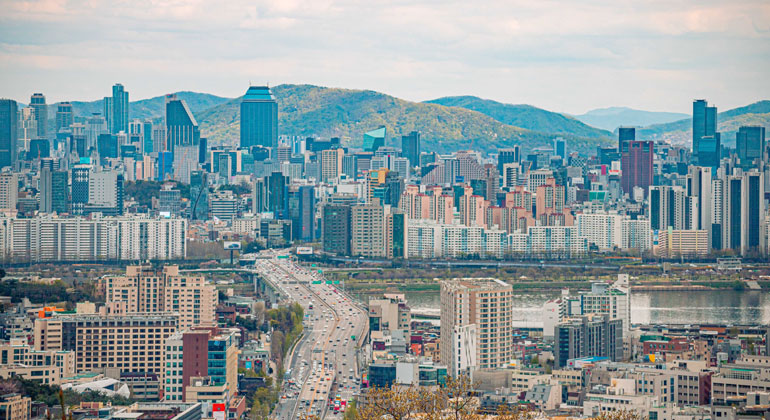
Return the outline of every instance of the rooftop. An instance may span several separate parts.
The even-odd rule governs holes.
[[[272,94],[268,86],[250,86],[246,93],[243,97],[243,101],[274,101]]]

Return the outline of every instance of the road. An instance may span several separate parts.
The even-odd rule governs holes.
[[[360,374],[357,361],[358,343],[366,330],[368,317],[365,309],[339,290],[336,285],[327,285],[321,273],[308,271],[284,256],[277,257],[255,261],[255,270],[279,288],[292,301],[300,303],[305,310],[304,333],[302,338],[286,357],[286,370],[289,376],[284,381],[279,404],[272,417],[284,420],[299,418],[301,414],[314,414],[322,418],[341,418],[342,413],[334,413],[328,401],[338,395],[342,401],[350,401],[360,388]]]

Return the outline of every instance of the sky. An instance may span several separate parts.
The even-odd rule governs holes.
[[[393,1],[273,0],[128,0],[122,1],[68,0],[0,1],[0,96],[27,103],[32,92],[43,92],[50,103],[65,100],[94,100],[110,94],[112,83],[123,83],[134,101],[186,89],[229,97],[241,96],[250,84],[304,83],[324,86],[374,90],[417,102],[449,95],[473,95],[509,103],[526,103],[554,111],[579,114],[595,108],[623,106],[649,110],[691,113],[691,100],[703,97],[723,111],[770,97],[770,0],[580,0],[397,0]]]

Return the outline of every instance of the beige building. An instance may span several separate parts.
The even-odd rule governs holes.
[[[351,254],[356,256],[373,257],[381,257],[385,256],[384,213],[384,207],[377,205],[358,205],[352,207],[351,218]]]
[[[18,376],[38,381],[45,384],[60,384],[63,377],[75,376],[75,355],[73,351],[57,350],[36,350],[21,340],[12,340],[5,342],[0,342],[0,377],[7,378],[11,376]]]
[[[0,397],[0,420],[28,420],[31,416],[31,399],[28,397],[15,394],[8,394]]]
[[[513,353],[512,330],[512,286],[499,279],[458,279],[441,282],[441,362],[447,366],[449,375],[456,376],[460,373],[470,373],[477,369],[490,369],[502,366],[510,361]]]
[[[7,211],[12,212],[16,210],[18,198],[18,175],[10,172],[0,173],[0,211]]]
[[[107,277],[102,280],[107,304],[121,302],[125,303],[125,310],[129,313],[154,313],[171,312],[179,314],[179,329],[186,329],[198,325],[215,326],[215,313],[218,300],[218,294],[214,285],[207,282],[204,276],[180,273],[178,266],[174,265],[165,266],[160,270],[145,266],[127,266],[125,276]]]
[[[665,258],[682,257],[700,257],[708,255],[709,251],[708,232],[705,230],[675,230],[670,228],[668,229],[659,231],[657,241],[653,240],[653,252],[656,256],[660,256]]]
[[[35,323],[35,349],[39,351],[60,350],[75,352],[75,373],[95,371],[102,372],[111,368],[124,372],[148,372],[163,374],[163,357],[165,340],[177,330],[178,315],[168,313],[115,315],[103,313],[99,314],[76,314],[54,315],[49,318],[38,318]]]
[[[344,148],[325,150],[321,151],[321,181],[328,182],[337,179],[342,172],[342,167],[344,155]]]

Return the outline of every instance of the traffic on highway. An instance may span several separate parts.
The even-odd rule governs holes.
[[[255,260],[255,270],[291,302],[298,302],[304,309],[304,333],[295,346],[288,351],[285,361],[285,372],[279,403],[273,413],[273,418],[288,420],[310,414],[323,418],[341,418],[346,408],[361,387],[361,378],[359,362],[359,344],[367,332],[368,320],[366,309],[341,290],[339,285],[325,280],[321,270],[311,267],[306,268],[299,265],[285,254],[272,253],[267,258]]]

